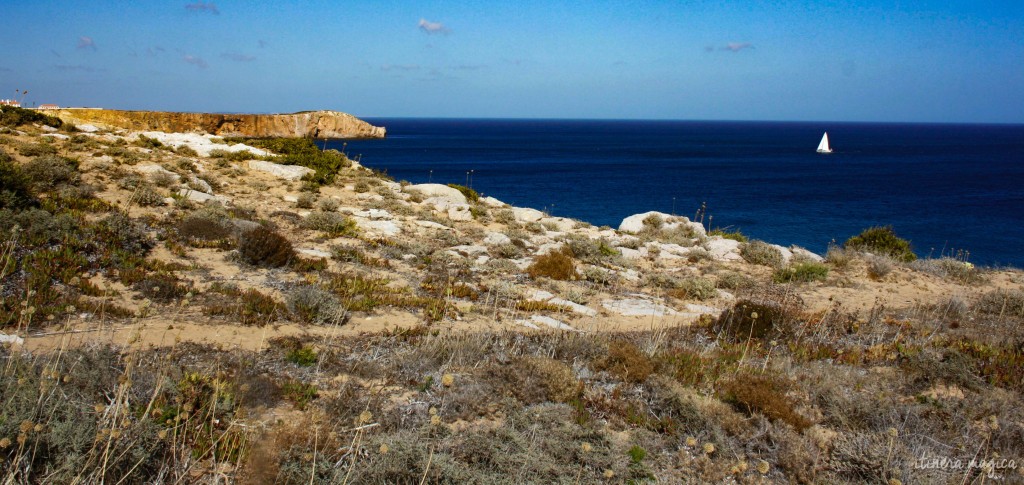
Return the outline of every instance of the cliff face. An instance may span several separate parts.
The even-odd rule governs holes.
[[[374,126],[347,113],[323,110],[286,114],[226,114],[137,111],[74,108],[57,110],[54,114],[66,122],[77,124],[91,124],[102,128],[173,132],[204,132],[221,136],[273,137],[354,138],[384,138],[386,128]]]

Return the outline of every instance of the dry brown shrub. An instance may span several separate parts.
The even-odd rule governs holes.
[[[546,277],[557,280],[568,280],[577,279],[578,275],[575,269],[573,256],[571,250],[566,246],[557,251],[552,251],[544,255],[538,256],[531,265],[527,268],[527,272],[531,278]]]
[[[651,359],[633,343],[623,339],[612,341],[609,345],[607,355],[594,361],[595,370],[607,371],[626,382],[637,383],[645,381],[654,370],[654,365]]]
[[[284,266],[294,257],[294,251],[291,244],[285,237],[266,227],[261,226],[242,234],[239,245],[239,252],[244,260],[254,265],[274,268]]]
[[[547,401],[556,402],[566,402],[578,397],[582,391],[582,387],[571,367],[561,361],[544,357],[535,357],[527,356],[516,359],[509,365],[494,364],[487,367],[484,372],[484,378],[502,394],[509,394],[525,404],[535,404]]]
[[[739,410],[751,415],[759,413],[774,421],[781,421],[789,424],[799,431],[803,431],[812,424],[808,419],[798,413],[794,409],[797,403],[786,394],[794,389],[793,383],[783,377],[766,374],[740,373],[731,380],[724,383],[721,392],[725,401],[730,403]]]

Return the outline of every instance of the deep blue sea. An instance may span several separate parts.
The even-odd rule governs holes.
[[[352,157],[361,155],[363,164],[412,183],[459,183],[511,204],[542,209],[553,215],[577,218],[598,225],[617,227],[624,217],[651,209],[693,217],[702,205],[706,205],[705,224],[742,231],[745,235],[783,245],[797,244],[823,254],[831,240],[841,242],[872,225],[892,225],[900,236],[910,239],[918,255],[938,257],[965,250],[974,264],[1024,266],[1024,125],[987,125],[755,122],[422,119],[368,119],[373,124],[388,128],[387,139],[348,141],[345,150]],[[825,156],[814,151],[824,131],[828,132],[834,153]],[[342,148],[342,141],[330,141],[327,148]]]

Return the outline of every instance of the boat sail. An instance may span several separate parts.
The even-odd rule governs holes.
[[[830,148],[828,136],[827,132],[825,132],[818,146],[817,151],[819,153],[832,153],[833,150]]]

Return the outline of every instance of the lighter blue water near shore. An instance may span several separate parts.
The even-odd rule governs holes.
[[[470,184],[478,191],[514,205],[543,209],[552,214],[615,227],[628,215],[653,210],[692,216],[704,202],[715,227],[737,229],[751,237],[784,245],[797,244],[823,254],[831,240],[840,242],[872,225],[893,225],[898,234],[911,240],[919,256],[936,256],[966,249],[975,264],[1024,266],[1024,125],[981,125],[648,121],[386,119],[369,119],[372,124],[388,127],[387,139],[351,141],[344,147],[350,156],[362,155],[363,164],[412,183],[428,182]],[[821,155],[814,152],[823,131],[828,131],[835,154]],[[327,148],[342,148],[342,141],[330,141]]]

